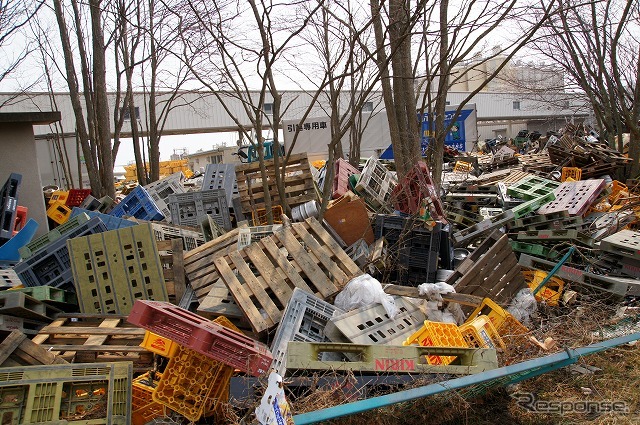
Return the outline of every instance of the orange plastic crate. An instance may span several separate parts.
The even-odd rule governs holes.
[[[554,275],[535,296],[536,300],[540,302],[544,301],[551,306],[557,306],[564,289],[564,281]],[[546,272],[539,270],[523,270],[522,273],[531,291],[535,290],[537,287],[547,275]]]
[[[167,410],[165,406],[154,401],[152,395],[156,388],[162,376],[160,372],[156,372],[152,381],[150,378],[150,371],[133,380],[132,385],[132,425],[143,425],[158,417],[165,416]]]
[[[530,331],[516,319],[512,315],[489,298],[485,298],[482,303],[469,317],[465,323],[470,322],[480,315],[486,315],[489,319],[507,346],[516,346],[528,343],[527,335]]]
[[[147,350],[165,357],[169,358],[173,356],[178,348],[178,344],[168,338],[163,337],[146,330],[144,339],[140,346],[147,349]]]
[[[63,224],[69,219],[72,210],[65,205],[65,204],[60,202],[56,202],[51,205],[47,210],[47,216],[51,219],[58,224]]]
[[[563,167],[562,170],[561,178],[561,182],[565,182],[568,178],[570,178],[576,181],[582,180],[581,179],[581,175],[582,171],[580,168],[574,167]]]
[[[268,225],[267,216],[267,212],[265,208],[261,208],[252,213],[252,221],[254,226]],[[278,205],[272,207],[273,223],[276,224],[281,224],[282,222],[281,218],[283,211],[282,206]]]

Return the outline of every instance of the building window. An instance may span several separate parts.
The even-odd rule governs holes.
[[[122,108],[121,109],[121,113],[123,117],[123,119],[129,121],[130,119],[130,112],[128,107],[124,107]],[[140,114],[139,107],[135,107],[134,110],[135,115],[135,119],[138,120],[140,119]]]
[[[363,103],[362,112],[366,112],[365,113],[374,111],[373,110],[373,102],[368,101]]]
[[[450,101],[445,101],[445,105],[448,106],[451,104]]]
[[[264,113],[267,115],[272,115],[273,113],[273,103],[265,103],[264,106]]]
[[[513,110],[520,110],[521,106],[520,103],[520,101],[513,101]]]

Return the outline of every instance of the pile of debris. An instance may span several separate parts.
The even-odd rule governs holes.
[[[127,186],[117,202],[107,197],[98,200],[85,190],[47,193],[48,217],[57,225],[44,236],[33,239],[36,225],[18,205],[21,176],[13,174],[2,189],[0,327],[3,338],[0,353],[0,416],[9,423],[94,423],[114,424],[243,422],[252,417],[261,423],[311,423],[387,404],[370,399],[367,408],[354,406],[390,386],[414,386],[420,377],[420,393],[395,393],[397,402],[466,387],[466,397],[542,373],[540,365],[569,365],[579,356],[637,339],[637,318],[624,308],[601,322],[592,320],[588,340],[565,338],[550,324],[568,311],[590,305],[629,306],[640,293],[639,192],[637,182],[611,179],[629,159],[597,143],[580,139],[570,127],[560,139],[539,141],[538,152],[520,155],[506,145],[487,155],[458,155],[446,168],[439,191],[426,164],[420,162],[401,180],[378,159],[369,157],[361,170],[340,159],[335,162],[332,198],[325,213],[319,218],[320,192],[326,173],[311,166],[305,154],[292,155],[286,166],[284,194],[277,190],[273,160],[268,161],[266,183],[257,163],[208,165],[200,189],[188,191],[181,171],[147,186]],[[325,398],[322,405],[307,403],[310,390],[340,390],[341,398]],[[602,346],[568,350],[594,340],[605,341]],[[291,209],[285,216],[282,195]],[[338,413],[331,406],[348,402]]]

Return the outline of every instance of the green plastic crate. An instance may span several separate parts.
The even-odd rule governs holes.
[[[150,222],[139,225],[72,239],[67,241],[73,276],[80,311],[84,313],[119,314],[128,315],[137,299],[144,300],[169,301],[154,234]]]
[[[46,234],[32,241],[19,249],[19,253],[22,259],[25,259],[30,257],[37,251],[52,242],[60,238],[74,229],[84,224],[90,220],[90,218],[86,213],[82,213],[69,219],[63,224],[58,226]]]
[[[21,424],[60,425],[64,424],[93,425],[124,425],[130,422],[131,404],[132,362],[119,362],[112,363],[70,364],[4,368],[0,369],[0,394],[2,398],[0,405],[0,417],[3,424]]]
[[[77,303],[76,295],[72,292],[49,286],[38,286],[34,287],[15,289],[14,291],[22,292],[38,300],[56,305],[61,304],[69,304],[77,306],[78,302]]]

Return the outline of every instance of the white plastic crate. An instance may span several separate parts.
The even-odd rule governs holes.
[[[401,345],[412,334],[420,329],[426,319],[419,307],[401,297],[393,297],[399,312],[393,320],[389,318],[383,306],[379,304],[358,309],[333,317],[325,329],[325,335],[334,342],[351,342],[355,344],[374,344]]]
[[[168,203],[168,198],[170,194],[177,193],[184,193],[185,191],[183,184],[185,177],[182,172],[178,172],[169,176],[144,186],[150,196],[164,215],[166,221],[171,222],[171,215]]]
[[[238,234],[238,238],[237,249],[240,250],[249,245],[253,242],[255,242],[265,237],[271,236],[275,232],[283,226],[280,224],[275,224],[273,225],[257,226],[240,228]]]
[[[272,365],[273,369],[283,377],[286,373],[287,344],[291,341],[308,342],[324,342],[329,340],[325,335],[324,330],[329,320],[336,312],[343,313],[341,310],[317,297],[299,288],[295,288],[284,312],[271,346],[271,350],[274,359]]]
[[[164,223],[150,222],[151,223],[155,239],[159,241],[183,238],[183,247],[185,251],[190,251],[204,244],[205,240],[203,234],[194,229],[189,229],[177,225]]]

